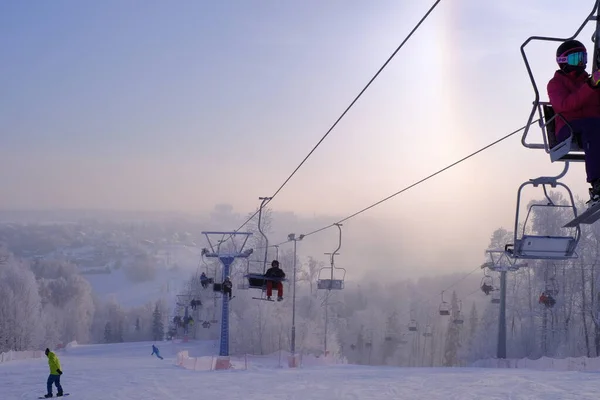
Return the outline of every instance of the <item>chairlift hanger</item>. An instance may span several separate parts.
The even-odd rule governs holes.
[[[439,307],[439,314],[443,316],[449,316],[450,314],[450,305],[446,302],[444,300],[444,291],[442,291],[441,294],[441,303]]]
[[[345,268],[336,267],[334,260],[335,255],[339,255],[338,251],[340,250],[342,242],[342,232],[341,228],[342,224],[338,223],[333,224],[338,227],[339,233],[339,239],[337,248],[331,253],[324,253],[330,256],[330,267],[325,267],[320,269],[318,274],[317,285],[317,289],[326,290],[342,290],[344,286],[346,272]],[[321,278],[321,274],[323,270],[331,270],[330,279],[325,279]],[[340,280],[340,276],[334,277],[334,271],[336,270],[341,271],[342,275]]]

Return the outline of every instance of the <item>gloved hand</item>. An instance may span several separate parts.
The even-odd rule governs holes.
[[[599,85],[600,81],[600,70],[595,70],[590,77],[591,85],[595,87],[596,87]]]
[[[61,375],[64,373],[59,369],[57,369],[58,374]]]

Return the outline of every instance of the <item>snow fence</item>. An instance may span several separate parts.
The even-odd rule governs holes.
[[[243,356],[230,356],[231,369],[240,370],[267,368],[289,368],[288,363],[291,353],[283,351],[279,351],[268,355],[253,355],[247,354]],[[215,370],[218,356],[208,356],[190,357],[188,350],[177,352],[176,365],[189,370],[200,371],[210,371]],[[299,361],[298,366],[323,366],[341,364],[348,364],[345,358],[338,358],[331,355],[324,357],[319,357],[311,355],[305,355],[299,354]]]
[[[600,358],[576,357],[570,357],[562,359],[558,359],[546,357],[542,357],[538,359],[530,359],[526,358],[518,359],[489,359],[479,360],[470,365],[471,367],[488,368],[505,368],[526,369],[541,370],[564,371],[600,371]]]
[[[29,350],[27,351],[11,351],[0,353],[0,363],[4,363],[17,360],[36,359],[45,358],[44,350]],[[57,350],[67,350],[77,346],[78,345],[76,341],[72,341],[65,346],[63,345],[57,345]]]
[[[11,351],[0,353],[0,363],[4,363],[17,360],[36,359],[42,358],[44,355],[44,351],[40,350],[30,350],[28,351]]]

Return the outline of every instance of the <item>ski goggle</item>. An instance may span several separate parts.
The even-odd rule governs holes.
[[[577,52],[571,53],[567,55],[558,56],[556,60],[558,64],[567,64],[573,66],[587,65],[587,51],[579,51]]]

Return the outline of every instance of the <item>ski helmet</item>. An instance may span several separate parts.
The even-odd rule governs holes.
[[[562,70],[566,72],[585,69],[587,62],[587,51],[584,45],[580,41],[574,40],[567,40],[558,47],[556,53],[556,60]]]

